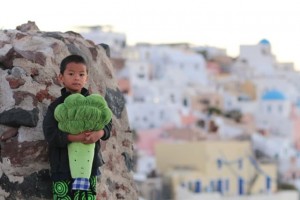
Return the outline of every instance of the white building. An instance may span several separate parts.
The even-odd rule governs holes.
[[[298,200],[299,196],[298,191],[281,191],[277,193],[273,194],[263,194],[247,196],[230,196],[226,197],[221,195],[217,193],[213,194],[207,193],[195,193],[191,192],[184,188],[178,188],[177,190],[178,196],[175,200],[287,200],[285,199],[294,200]]]
[[[161,104],[163,103],[147,102],[134,102],[127,104],[127,106],[129,122],[130,123],[132,128],[135,129],[142,130],[146,129],[150,129],[163,126],[164,125],[169,123],[178,125],[180,124],[180,120],[179,115],[177,108],[171,105]]]
[[[226,49],[216,48],[218,47],[206,46],[199,46],[192,48],[197,52],[201,53],[205,55],[207,59],[212,59],[216,57],[223,56],[227,56],[226,53]]]
[[[123,74],[127,74],[132,90],[131,96],[127,96],[127,106],[129,119],[132,126],[137,129],[145,129],[157,127],[167,123],[175,124],[180,127],[180,116],[184,113],[189,113],[188,110],[191,110],[189,96],[186,92],[187,88],[191,86],[200,85],[205,86],[207,83],[206,71],[204,58],[200,55],[186,50],[165,46],[139,45],[139,46],[127,48],[123,54],[127,59]]]
[[[278,137],[270,137],[261,135],[261,134],[256,133],[251,135],[252,142],[254,150],[258,150],[266,156],[279,162],[284,165],[287,164],[289,165],[290,158],[295,156],[296,152],[290,140],[284,138]],[[283,172],[283,168],[286,171],[287,167],[282,166],[278,166],[278,169]]]
[[[295,82],[290,81],[290,78],[294,77],[293,76],[281,77],[277,75],[274,74],[272,77],[268,77],[258,78],[255,79],[254,82],[256,86],[256,97],[261,98],[266,92],[275,90],[280,91],[284,91],[284,95],[286,99],[293,103],[297,102],[297,101],[300,97],[299,91]],[[300,78],[299,75],[298,78]]]
[[[185,50],[168,46],[150,45],[140,45],[136,47],[140,56],[140,60],[146,61],[152,65],[152,70],[153,79],[168,79],[177,82],[181,85],[194,84],[199,84],[206,85],[207,83],[206,63],[202,55],[197,54],[190,50]]]
[[[293,122],[290,118],[291,113],[292,109],[292,103],[287,99],[283,93],[277,90],[272,90],[264,93],[264,94],[259,101],[256,116],[255,116],[257,127],[260,129],[265,130],[275,136],[279,136],[291,139],[292,141],[293,137]]]
[[[222,92],[224,100],[224,106],[223,104],[224,111],[228,111],[237,110],[241,112],[242,113],[254,114],[257,107],[257,102],[254,100],[240,93],[241,94],[233,94],[229,92]]]
[[[271,45],[269,41],[264,39],[263,39],[256,45],[241,45],[240,48],[240,54],[238,60],[244,63],[251,68],[253,68],[256,75],[273,75],[276,62],[276,61],[271,51]]]
[[[105,44],[109,45],[110,49],[111,57],[121,57],[122,53],[122,51],[126,46],[126,35],[123,33],[114,32],[111,26],[89,26],[87,27],[79,27],[81,28],[81,32],[79,33],[86,39],[88,39],[92,41],[96,44]]]

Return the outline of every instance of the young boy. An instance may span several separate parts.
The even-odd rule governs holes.
[[[43,129],[46,140],[48,144],[49,157],[51,177],[53,182],[53,200],[60,199],[96,199],[96,177],[100,175],[99,167],[104,163],[100,151],[100,140],[107,140],[110,136],[112,122],[105,126],[103,130],[98,131],[86,132],[73,135],[60,131],[58,127],[58,123],[54,117],[54,110],[59,104],[63,103],[65,98],[74,93],[80,93],[85,96],[89,95],[88,90],[84,86],[88,79],[88,72],[87,65],[83,57],[76,55],[70,55],[63,59],[60,65],[60,73],[58,78],[64,86],[61,90],[61,96],[49,105],[46,115],[43,122]],[[87,144],[95,143],[95,148],[91,176],[89,180],[90,182],[90,188],[86,191],[82,192],[81,190],[73,190],[73,182],[70,171],[67,145],[72,142],[81,142]]]

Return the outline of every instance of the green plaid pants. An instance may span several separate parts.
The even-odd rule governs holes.
[[[92,176],[90,179],[90,189],[87,191],[82,191],[78,190],[74,191],[72,189],[72,180],[62,181],[57,181],[53,182],[53,200],[96,200],[96,192],[97,178],[96,176]]]

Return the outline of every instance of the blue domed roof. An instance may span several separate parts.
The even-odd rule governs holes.
[[[270,42],[266,39],[262,39],[259,43],[259,44],[270,45]]]
[[[268,91],[263,94],[262,99],[263,100],[284,100],[286,99],[284,95],[280,92],[276,90],[270,90],[272,91]]]

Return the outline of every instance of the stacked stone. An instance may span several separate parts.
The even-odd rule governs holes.
[[[19,26],[14,30],[0,30],[0,159],[0,199],[51,199],[51,183],[49,175],[49,164],[47,158],[47,145],[44,139],[42,128],[43,117],[50,102],[60,95],[61,86],[57,78],[59,71],[59,63],[66,56],[72,54],[80,54],[87,60],[89,67],[89,82],[87,86],[92,93],[98,93],[104,96],[113,113],[113,125],[111,138],[107,141],[102,143],[102,148],[105,164],[101,169],[102,174],[100,183],[97,189],[100,199],[137,199],[137,191],[131,174],[132,168],[133,146],[132,133],[129,128],[124,98],[117,87],[112,65],[103,46],[84,39],[80,34],[73,32],[44,32],[39,30],[35,23],[29,22]]]

